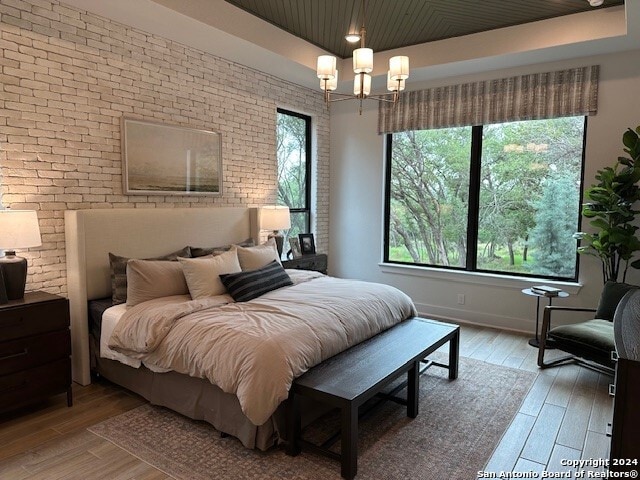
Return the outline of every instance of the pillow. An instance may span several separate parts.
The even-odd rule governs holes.
[[[233,299],[238,302],[244,302],[258,297],[270,291],[278,289],[285,286],[293,285],[293,283],[281,264],[274,260],[267,265],[261,268],[249,271],[220,275],[220,279]]]
[[[226,293],[226,289],[219,278],[221,274],[241,272],[241,269],[235,247],[228,251],[215,256],[202,257],[193,259],[178,259],[186,280],[190,294],[193,299],[198,299]]]
[[[610,281],[605,283],[600,299],[595,316],[595,318],[612,321],[618,304],[624,295],[629,291],[640,287],[632,285]]]
[[[175,295],[187,295],[189,291],[180,263],[173,261],[162,260],[158,261],[152,260],[148,260],[130,259],[127,264],[127,306],[133,306],[148,300]]]
[[[109,253],[110,266],[112,289],[112,300],[114,305],[124,303],[127,301],[127,285],[126,268],[129,258]],[[148,260],[177,260],[178,257],[190,257],[191,255],[189,247],[186,247],[178,251],[159,257],[145,259]]]
[[[240,264],[243,271],[254,270],[267,265],[274,260],[278,263],[281,263],[279,257],[275,240],[271,237],[266,243],[252,247],[237,247],[237,253]]]
[[[233,245],[223,245],[225,246],[211,247],[189,247],[191,251],[191,257],[194,258],[210,255],[218,255],[225,252],[230,250]],[[234,245],[246,247],[250,247],[255,245],[252,238],[249,238],[244,241],[240,242]]]

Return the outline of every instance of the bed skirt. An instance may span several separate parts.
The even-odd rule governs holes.
[[[205,379],[198,379],[174,372],[154,373],[145,367],[133,368],[115,361],[92,355],[92,363],[93,371],[110,381],[140,395],[154,405],[163,406],[193,419],[206,421],[219,431],[237,437],[246,448],[266,450],[278,443],[284,433],[285,407],[283,403],[264,425],[256,426],[242,413],[237,396],[225,392]]]
[[[219,387],[204,379],[195,378],[175,372],[155,373],[145,367],[134,368],[116,361],[98,357],[95,338],[90,336],[91,366],[94,373],[143,397],[152,404],[168,408],[192,419],[205,421],[210,424],[217,430],[237,438],[246,448],[266,450],[286,439],[285,415],[286,404],[281,404],[273,415],[263,425],[257,426],[250,422],[241,409],[238,399],[235,395],[223,392]],[[305,402],[303,409],[302,425],[307,425],[329,410],[324,404]]]

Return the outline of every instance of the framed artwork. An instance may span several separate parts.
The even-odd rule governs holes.
[[[316,252],[315,248],[314,235],[311,233],[307,233],[303,234],[298,234],[300,245],[302,255],[309,254],[315,254]]]
[[[294,258],[298,258],[302,256],[302,252],[301,250],[299,238],[295,237],[290,237],[289,240],[292,256]]]
[[[144,121],[123,118],[122,126],[123,188],[126,195],[220,195],[222,191],[222,169],[221,138],[220,133],[183,127],[165,125]]]

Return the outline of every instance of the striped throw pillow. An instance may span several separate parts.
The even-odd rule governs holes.
[[[244,302],[258,297],[270,291],[294,284],[289,276],[278,262],[274,260],[265,266],[258,269],[235,273],[225,274],[220,275],[220,278],[227,291],[236,302]]]

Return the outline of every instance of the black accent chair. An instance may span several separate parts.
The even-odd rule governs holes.
[[[614,315],[619,302],[627,292],[640,287],[622,283],[606,282],[597,309],[576,307],[555,306],[547,306],[544,311],[538,358],[538,367],[545,368],[575,362],[587,367],[606,374],[614,375],[615,363],[612,357],[612,353],[615,349],[613,322]],[[595,312],[594,319],[567,325],[551,327],[551,316],[554,311],[581,312]],[[552,347],[571,354],[548,362],[544,361],[545,350],[552,343]]]

